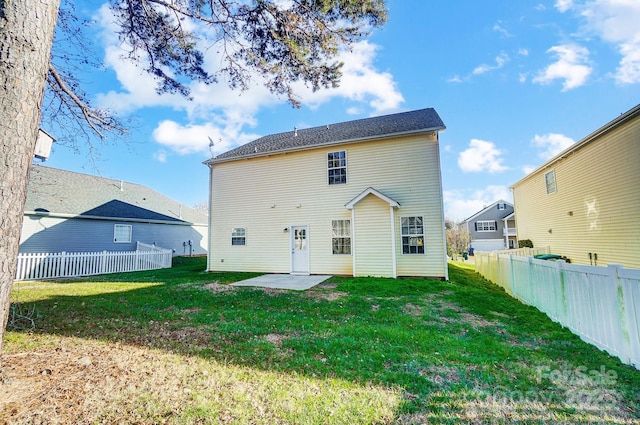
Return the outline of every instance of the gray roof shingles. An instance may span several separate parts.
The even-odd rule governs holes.
[[[32,164],[30,172],[25,212],[35,211],[40,213],[73,215],[78,216],[163,221],[167,222],[203,224],[207,222],[206,214],[182,204],[145,186],[111,179]]]
[[[382,138],[402,134],[444,130],[446,127],[436,111],[432,108],[418,110],[320,126],[306,129],[301,129],[265,136],[226,152],[205,163],[211,163],[273,153],[300,150],[313,147]]]

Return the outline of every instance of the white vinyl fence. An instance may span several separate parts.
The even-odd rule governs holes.
[[[113,251],[91,252],[82,252],[72,253],[68,252],[52,253],[24,253],[18,254],[16,280],[28,280],[52,278],[85,276],[112,273],[127,272],[158,269],[171,267],[172,255],[172,250],[159,248],[154,246],[138,243],[137,251],[118,252]]]
[[[626,269],[619,265],[610,265],[606,267],[587,266],[571,264],[561,261],[548,261],[502,253],[476,253],[476,271],[492,282],[504,288],[507,293],[527,304],[535,307],[579,336],[585,341],[594,345],[621,359],[625,363],[640,369],[640,269]]]

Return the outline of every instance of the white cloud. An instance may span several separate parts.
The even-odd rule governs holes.
[[[320,90],[315,92],[301,84],[297,85],[297,90],[303,102],[313,107],[338,97],[360,102],[367,102],[376,114],[396,111],[404,100],[403,96],[398,90],[392,74],[377,71],[373,65],[377,51],[380,47],[365,40],[352,45],[351,51],[343,51],[336,60],[344,62],[342,70],[343,74],[339,88]]]
[[[492,203],[502,199],[508,202],[512,202],[512,194],[507,186],[497,185],[490,185],[485,188],[477,190],[445,190],[443,194],[445,217],[453,220],[457,222],[461,221],[473,215]]]
[[[567,44],[552,47],[546,52],[555,54],[558,60],[549,66],[538,74],[533,80],[534,83],[544,84],[548,84],[557,79],[563,80],[563,91],[565,91],[579,87],[585,84],[592,70],[588,63],[589,50],[584,47],[574,44]]]
[[[472,139],[469,144],[469,148],[460,153],[458,159],[458,165],[463,172],[478,172],[487,171],[490,173],[495,173],[507,170],[509,168],[502,164],[503,159],[501,156],[504,152],[496,148],[494,143],[477,139]]]
[[[527,175],[534,171],[534,170],[538,168],[537,166],[527,164],[522,166],[522,170],[525,175]]]
[[[557,0],[555,4],[556,9],[562,13],[563,13],[572,8],[573,8],[573,0]]]
[[[452,83],[462,83],[463,81],[461,77],[457,75],[454,76],[449,78],[445,81]]]
[[[154,152],[152,157],[157,161],[162,163],[166,163],[167,159],[167,154],[166,150],[162,149],[161,150]]]
[[[508,38],[512,37],[512,36],[507,29],[504,28],[500,23],[498,23],[494,24],[493,29],[494,31],[498,32],[503,35],[503,36]]]
[[[494,59],[497,64],[493,65],[483,64],[477,67],[473,70],[473,74],[477,75],[485,73],[494,70],[502,68],[509,60],[509,55],[502,53]]]
[[[561,134],[553,133],[541,135],[536,134],[532,142],[533,146],[543,149],[539,154],[540,157],[546,161],[564,150],[575,143],[574,140]]]
[[[528,49],[524,48],[519,48],[517,53],[521,56],[528,56],[529,54],[529,53]]]
[[[615,74],[616,81],[620,84],[633,84],[640,83],[640,24],[640,2],[636,0],[594,0],[586,2],[579,12],[587,21],[586,32],[594,34],[616,47],[622,56]]]
[[[213,154],[216,155],[224,152],[230,149],[259,137],[259,135],[243,133],[241,130],[242,125],[238,125],[238,118],[227,118],[226,123],[222,122],[217,125],[213,123],[207,123],[202,125],[192,124],[183,125],[171,120],[165,120],[159,123],[153,133],[153,137],[156,142],[171,149],[179,154],[184,155],[194,153],[205,153],[209,154],[209,147],[210,139],[214,141]]]

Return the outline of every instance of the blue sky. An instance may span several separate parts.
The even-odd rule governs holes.
[[[314,93],[302,85],[297,89],[304,106],[295,109],[257,84],[246,92],[233,92],[224,84],[212,86],[192,85],[193,102],[174,95],[157,96],[152,79],[119,57],[124,50],[111,30],[108,9],[93,2],[76,1],[77,9],[94,19],[95,48],[105,67],[85,77],[87,91],[94,104],[136,117],[137,125],[131,129],[128,144],[100,146],[97,157],[86,148],[76,152],[59,144],[44,165],[143,184],[190,206],[208,200],[208,168],[201,163],[210,157],[209,138],[215,140],[214,155],[267,134],[428,107],[435,107],[448,128],[440,138],[445,216],[459,221],[498,199],[512,200],[509,186],[554,155],[640,102],[640,0],[562,0],[540,1],[455,0],[387,0],[390,21],[341,57],[345,64],[341,87]],[[215,49],[211,49],[206,63],[216,66]]]

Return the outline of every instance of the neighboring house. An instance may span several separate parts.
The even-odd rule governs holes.
[[[32,164],[30,171],[28,190],[19,252],[63,252],[134,251],[137,241],[173,250],[176,255],[206,254],[207,240],[207,215],[177,202],[145,186]]]
[[[470,236],[470,251],[491,251],[518,248],[517,238],[515,222],[514,209],[512,204],[503,200],[499,200],[481,210],[460,223]]]
[[[204,162],[210,167],[211,190],[208,271],[254,271],[276,273],[353,275],[358,276],[424,276],[447,279],[447,269],[438,134],[446,127],[433,108],[328,125],[266,136]]]
[[[534,246],[549,246],[552,253],[568,257],[572,263],[606,265],[614,262],[629,268],[640,268],[640,104],[605,125],[557,155],[512,186],[517,219],[517,231],[520,239],[530,239]]]

